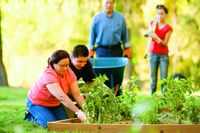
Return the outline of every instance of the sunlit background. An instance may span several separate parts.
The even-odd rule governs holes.
[[[12,86],[29,88],[43,70],[47,65],[47,59],[54,50],[61,49],[66,49],[69,53],[76,44],[83,44],[87,45],[89,38],[90,27],[92,18],[96,13],[102,10],[102,5],[101,0],[1,0],[2,20],[3,55],[3,59],[8,76],[9,85]],[[155,8],[157,4],[164,4],[169,8],[168,23],[172,25],[174,30],[169,44],[170,50],[170,66],[169,75],[173,73],[183,73],[186,77],[190,77],[194,79],[196,88],[199,88],[200,84],[200,18],[200,7],[199,0],[116,0],[116,10],[119,11],[125,15],[129,31],[130,32],[131,46],[133,54],[131,69],[128,73],[135,75],[137,79],[141,84],[143,89],[149,89],[149,80],[148,59],[144,59],[143,57],[145,49],[145,39],[143,35],[145,31],[148,27],[150,22],[155,17]]]

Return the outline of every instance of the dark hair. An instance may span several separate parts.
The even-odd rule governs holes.
[[[48,58],[48,65],[51,65],[52,69],[53,67],[54,69],[53,64],[57,64],[60,60],[67,58],[69,59],[70,57],[67,51],[63,50],[58,50],[52,53],[54,54],[50,55],[52,56]]]
[[[166,14],[168,14],[168,10],[166,6],[164,5],[160,5],[160,4],[156,6],[156,9],[163,9]]]
[[[84,45],[76,45],[73,50],[72,53],[73,56],[78,58],[79,57],[88,57],[89,53],[89,52],[86,46]]]
[[[182,79],[186,79],[186,78],[183,74],[179,73],[176,73],[171,75],[175,80],[175,78]]]

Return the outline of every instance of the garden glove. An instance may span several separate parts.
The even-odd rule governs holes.
[[[131,48],[125,48],[124,51],[124,56],[130,58],[131,58]]]
[[[82,121],[87,120],[86,114],[81,110],[77,111],[79,112],[75,112],[75,113],[80,120]]]
[[[89,50],[89,58],[93,58],[95,53],[95,50]]]

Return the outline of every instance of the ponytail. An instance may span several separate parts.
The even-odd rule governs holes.
[[[48,66],[49,65],[53,68],[54,68],[53,64],[57,64],[60,60],[67,58],[69,59],[70,57],[68,53],[66,52],[68,51],[62,50],[58,50],[54,52],[51,56],[52,57],[49,57],[47,61],[48,62]]]

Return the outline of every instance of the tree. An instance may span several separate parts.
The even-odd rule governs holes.
[[[2,41],[1,26],[1,17],[2,19],[1,12],[1,7],[0,9],[0,85],[4,86],[8,86],[7,74],[6,73],[5,67],[3,61],[3,54],[2,45]]]
[[[0,41],[3,41],[0,45],[0,53],[1,69],[4,69],[2,58],[2,51],[7,54],[3,54],[4,62],[8,76],[9,84],[13,86],[18,86],[29,87],[44,67],[46,67],[46,60],[49,56],[51,52],[57,49],[64,49],[70,52],[75,44],[87,44],[88,42],[92,18],[97,12],[102,11],[102,0],[23,0],[0,0],[3,19],[1,19],[1,33],[3,37]],[[157,4],[165,4],[169,9],[169,13],[167,22],[172,25],[174,30],[169,43],[170,54],[170,60],[171,64],[169,70],[169,75],[172,73],[181,73],[185,75],[185,77],[192,77],[195,81],[196,88],[200,88],[200,62],[200,58],[199,54],[200,50],[200,7],[199,0],[160,0],[156,1],[150,0],[115,0],[116,10],[122,13],[125,17],[130,36],[130,41],[132,49],[132,54],[130,74],[134,74],[141,83],[143,88],[149,88],[149,69],[148,60],[143,59],[145,48],[145,44],[146,40],[143,36],[149,26],[150,21],[154,18]],[[29,67],[31,71],[24,73],[24,72]],[[3,73],[0,71],[0,79],[2,77]],[[17,79],[15,75],[18,75]]]

